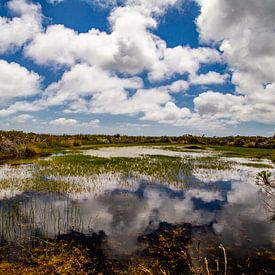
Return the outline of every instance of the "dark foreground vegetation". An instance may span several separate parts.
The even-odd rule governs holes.
[[[15,249],[9,245],[2,245],[1,249],[6,251],[5,256],[0,263],[0,270],[1,274],[113,274],[134,274],[138,275],[143,274],[157,274],[161,275],[176,274],[272,274],[272,255],[267,254],[263,261],[263,253],[251,253],[249,258],[245,259],[231,259],[230,250],[226,250],[221,244],[216,243],[218,250],[214,253],[216,247],[210,247],[205,251],[201,251],[200,246],[200,241],[192,238],[193,232],[207,230],[202,226],[193,226],[190,224],[171,224],[164,222],[159,224],[159,228],[151,233],[143,235],[138,238],[138,243],[146,245],[145,249],[137,252],[130,258],[120,257],[117,259],[107,256],[105,251],[108,238],[104,231],[87,235],[74,231],[68,234],[59,235],[56,239],[44,239],[37,237],[33,239],[33,243],[31,247],[18,247],[21,256],[9,252]],[[192,246],[197,248],[191,252]],[[205,253],[210,257],[204,257]]]
[[[137,145],[156,144],[154,145],[162,144],[166,145],[173,144],[189,145],[194,144],[202,146],[210,146],[217,150],[226,151],[232,151],[230,154],[241,155],[244,151],[238,149],[232,150],[231,147],[246,148],[271,149],[275,149],[275,136],[271,137],[251,136],[252,137],[244,136],[212,137],[186,135],[174,137],[165,136],[159,137],[136,136],[114,135],[54,135],[44,134],[26,133],[18,131],[0,131],[0,160],[11,158],[27,158],[42,155],[46,155],[66,149],[94,146],[106,145],[129,145],[133,144]],[[258,153],[262,154],[267,152],[261,151],[256,152],[256,158]],[[275,158],[275,157],[268,154],[264,157]],[[246,151],[245,153],[250,153],[253,151]]]

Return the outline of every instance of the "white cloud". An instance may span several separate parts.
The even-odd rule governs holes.
[[[200,67],[201,64],[220,62],[220,57],[219,53],[214,49],[206,48],[202,48],[204,47],[194,49],[187,47],[178,46],[174,48],[164,48],[162,53],[162,57],[159,61],[154,64],[155,66],[149,74],[149,79],[153,80],[153,81],[157,80],[161,80],[164,78],[169,78],[175,74],[185,74],[183,73],[195,74]]]
[[[274,123],[275,114],[275,110],[274,106],[267,103],[259,103],[251,104],[247,98],[243,96],[238,95],[226,94],[219,93],[219,92],[208,91],[201,94],[194,99],[195,111],[199,113],[201,116],[208,115],[217,120],[228,119],[228,123],[232,124],[243,121],[254,121],[263,123]]]
[[[275,19],[275,2],[272,0],[259,1],[255,0],[215,0],[211,1],[203,0],[197,0],[201,8],[201,13],[197,20],[201,40],[208,43],[215,43],[220,44],[220,49],[223,53],[223,58],[232,69],[233,73],[232,78],[232,82],[236,85],[236,89],[241,105],[230,106],[229,110],[234,109],[238,109],[242,112],[234,112],[234,118],[245,121],[257,121],[261,122],[274,123],[275,119],[275,52],[275,35],[274,31]],[[224,99],[228,96],[219,96]],[[225,109],[222,113],[226,113]]]
[[[60,118],[50,121],[51,126],[52,125],[59,126],[76,126],[79,122],[80,121],[73,119]]]
[[[90,96],[97,94],[102,94],[109,91],[116,91],[118,97],[120,92],[126,89],[137,89],[142,87],[143,83],[142,79],[137,77],[129,78],[120,78],[108,72],[98,68],[90,66],[86,64],[79,64],[72,67],[70,71],[64,73],[60,81],[52,84],[46,89],[45,94],[47,101],[49,105],[60,105],[68,101],[79,101],[80,98]]]
[[[99,127],[100,121],[101,120],[96,119],[94,120],[93,120],[89,122],[88,121],[88,126]]]
[[[17,123],[24,123],[30,121],[35,122],[36,120],[32,115],[26,114],[20,114],[22,115],[15,116],[9,119],[9,121]]]
[[[108,9],[113,8],[117,6],[121,3],[121,4],[124,3],[124,0],[94,0],[81,0],[88,3],[94,6],[100,7],[100,8],[104,9]]]
[[[153,14],[155,9],[162,10],[178,1],[170,0],[172,1],[158,1],[153,5],[146,1],[128,1],[126,6],[114,8],[109,17],[111,32],[107,33],[94,29],[84,33],[79,33],[62,25],[50,25],[47,29],[36,36],[29,45],[26,46],[24,52],[26,56],[33,59],[36,63],[41,65],[70,66],[80,62],[99,67],[102,69],[118,73],[123,73],[135,75],[145,71],[149,72],[149,79],[153,81],[168,78],[176,73],[180,74],[189,73],[195,74],[201,64],[221,61],[219,52],[214,49],[206,48],[190,49],[192,48],[180,46],[173,48],[168,48],[165,41],[153,34],[151,30],[157,28],[158,21]]]
[[[78,33],[74,30],[61,25],[49,25],[45,32],[42,32],[36,35],[32,42],[24,48],[25,56],[32,58],[38,65],[51,65],[64,66],[62,65],[70,66],[80,61],[86,62],[98,66],[104,67],[111,63],[115,52],[114,44],[112,40],[112,37],[103,32],[93,29],[86,33]]]
[[[126,4],[132,7],[137,7],[141,8],[144,12],[159,14],[161,14],[165,12],[168,8],[173,6],[178,3],[183,1],[177,0],[149,0],[151,1],[145,0],[125,0]]]
[[[144,12],[151,13],[161,14],[165,12],[169,7],[182,4],[183,0],[149,0],[151,1],[145,0],[82,0],[93,5],[100,6],[98,7],[105,8],[113,8],[119,6],[128,6],[142,9]]]
[[[41,80],[39,75],[33,72],[28,71],[25,67],[23,67],[18,64],[13,62],[9,63],[4,60],[0,60],[0,99],[5,102],[7,100],[17,97],[24,97],[31,96],[37,94],[40,90],[40,82]]]
[[[30,3],[25,0],[12,0],[7,2],[7,6],[10,12],[11,12],[16,16],[10,19],[5,17],[0,17],[0,53],[3,53],[13,51],[20,47],[25,43],[36,35],[41,29],[41,8],[39,4],[34,4]]]
[[[6,108],[0,109],[0,117],[6,117],[15,114],[19,112],[35,112],[44,109],[46,109],[46,107],[43,101],[38,100],[36,101],[31,102],[25,101],[18,101]]]
[[[131,128],[144,128],[151,127],[151,125],[150,124],[134,123],[123,123],[122,126],[120,122],[118,126],[119,127],[123,129],[130,127]]]
[[[189,87],[189,83],[187,81],[181,80],[177,80],[179,81],[174,81],[173,83],[168,86],[166,86],[170,91],[171,93],[175,93],[187,91]]]
[[[100,122],[98,119],[93,120],[88,122],[82,122],[78,120],[74,119],[67,119],[63,117],[50,121],[49,124],[51,125],[65,127],[86,127],[84,126],[91,127],[98,127]]]
[[[158,18],[181,1],[173,0],[152,0],[94,1],[94,4],[105,5],[113,8],[108,19],[110,27],[109,33],[94,29],[83,34],[62,25],[49,25],[43,30],[41,26],[41,7],[24,0],[13,0],[8,2],[8,7],[16,16],[11,19],[0,17],[0,32],[4,34],[0,39],[0,53],[24,46],[24,55],[40,65],[62,67],[66,70],[60,80],[50,84],[41,97],[32,102],[24,101],[14,102],[14,98],[31,96],[39,92],[40,76],[29,71],[18,64],[0,60],[0,97],[2,105],[0,116],[9,116],[19,112],[33,112],[53,106],[63,106],[63,113],[123,114],[139,115],[142,120],[148,120],[180,126],[203,128],[206,124],[210,127],[217,128],[245,121],[254,121],[274,123],[275,119],[275,48],[274,19],[275,1],[267,0],[260,4],[255,0],[196,0],[202,8],[197,21],[198,30],[204,46],[196,48],[180,45],[170,49],[164,40],[154,34],[158,24]],[[191,85],[224,84],[231,79],[231,75],[211,71],[204,74],[198,74],[202,64],[207,64],[225,61],[230,66],[232,74],[232,83],[236,85],[236,94],[230,94],[208,91],[197,96],[194,100],[194,111],[184,108],[184,102],[176,102],[177,93],[183,92],[187,94]],[[143,80],[139,75],[144,72],[149,80],[154,83],[155,88],[144,88]],[[60,122],[79,125],[81,121],[61,118]],[[157,81],[172,81],[170,85],[157,85]],[[179,80],[172,82],[179,75],[189,81]],[[219,52],[213,47],[213,43],[221,48]],[[47,0],[51,2],[61,1]]]
[[[216,84],[224,84],[229,77],[229,75],[227,74],[220,74],[216,72],[212,71],[209,72],[205,74],[195,75],[190,75],[190,82],[194,85],[199,85]]]
[[[113,91],[109,91],[105,93],[99,93],[94,96],[89,105],[89,112],[94,113],[99,113],[122,114],[134,114],[145,113],[149,111],[158,109],[162,105],[171,100],[171,98],[167,91],[160,90],[156,89],[140,89],[132,96],[127,98],[127,93],[122,91],[121,92]]]
[[[153,109],[149,110],[144,114],[146,115],[140,119],[145,120],[156,121],[162,123],[166,123],[177,124],[178,121],[184,119],[191,117],[191,111],[187,108],[180,108],[176,106],[173,102],[168,102],[162,107],[163,106],[158,106],[158,108]]]
[[[218,92],[208,91],[201,94],[197,97],[194,100],[195,107],[195,111],[199,113],[200,114],[209,114],[213,115],[218,114],[222,114],[226,115],[227,113],[230,117],[234,112],[239,112],[240,110],[240,106],[244,105],[245,102],[243,97],[230,94],[222,94]]]
[[[174,82],[171,85],[148,89],[142,89],[143,83],[141,79],[136,77],[123,79],[95,67],[92,67],[86,64],[77,64],[69,72],[65,72],[61,80],[50,85],[45,92],[43,100],[45,105],[64,105],[66,113],[94,113],[99,114],[103,113],[114,114],[127,114],[132,115],[142,113],[148,118],[155,120],[157,116],[162,116],[161,120],[165,120],[169,121],[173,117],[184,117],[191,112],[186,108],[180,109],[173,103],[170,93],[174,93],[188,88],[188,83],[182,80]],[[137,90],[133,95],[129,96],[128,91],[130,89]]]
[[[58,4],[64,1],[65,0],[46,0],[48,3],[53,4],[53,5]]]

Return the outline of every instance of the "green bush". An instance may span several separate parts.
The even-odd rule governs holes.
[[[32,157],[37,156],[41,154],[41,152],[40,148],[35,145],[27,145],[25,148],[24,153],[23,153],[25,157]]]

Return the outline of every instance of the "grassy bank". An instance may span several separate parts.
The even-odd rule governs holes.
[[[101,146],[118,146],[141,145],[189,145],[196,144],[201,147],[205,147],[209,146],[228,154],[242,156],[246,154],[257,157],[267,156],[270,158],[272,154],[268,149],[275,149],[275,137],[266,137],[254,136],[250,137],[240,136],[218,137],[212,137],[185,135],[181,136],[167,136],[155,137],[141,136],[111,135],[55,135],[28,133],[13,131],[0,131],[0,160],[15,158],[30,158],[35,156],[46,155],[70,149],[80,149],[95,148]],[[249,149],[260,149],[255,151]],[[236,147],[241,149],[231,149]],[[273,153],[272,159],[275,158]]]
[[[275,149],[254,148],[235,147],[229,146],[228,146],[211,146],[210,148],[216,151],[221,153],[223,156],[230,157],[239,157],[246,158],[265,159],[269,159],[275,163]]]

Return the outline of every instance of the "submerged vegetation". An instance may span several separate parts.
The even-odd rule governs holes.
[[[82,155],[67,155],[53,158],[52,162],[42,161],[40,163],[41,170],[38,173],[45,176],[53,175],[64,176],[91,176],[106,173],[111,173],[115,174],[118,173],[124,176],[125,179],[141,175],[153,178],[156,182],[158,180],[162,182],[177,182],[181,180],[181,175],[191,175],[192,166],[189,160],[177,157],[159,156],[145,156],[138,158],[126,158],[122,157],[108,158],[95,157]]]
[[[272,215],[272,220],[275,221],[275,179],[272,178],[272,174],[271,172],[267,170],[264,170],[258,173],[256,178],[257,180],[257,184],[262,187],[263,190],[267,195],[264,201],[265,204]]]
[[[268,274],[273,272],[274,250],[269,238],[271,225],[268,220],[268,215],[253,205],[259,203],[257,186],[253,182],[258,172],[258,183],[266,189],[273,180],[269,172],[259,172],[264,168],[274,172],[274,164],[270,161],[275,149],[214,146],[195,141],[196,145],[181,144],[179,142],[159,140],[148,150],[141,147],[129,147],[130,151],[140,150],[141,154],[133,154],[133,157],[111,156],[107,157],[92,155],[92,152],[112,152],[113,148],[100,148],[107,146],[101,141],[89,140],[92,136],[87,136],[87,143],[82,140],[83,136],[66,136],[54,137],[45,135],[42,143],[42,135],[29,134],[22,143],[17,142],[14,148],[30,148],[38,154],[45,155],[51,152],[65,152],[48,157],[38,158],[27,166],[24,160],[13,161],[11,165],[1,165],[0,176],[0,273],[15,274],[254,274]],[[254,230],[260,226],[256,216],[261,217],[260,221],[263,226],[264,245],[257,245],[262,232],[257,232],[257,241],[254,248]],[[119,146],[135,137],[115,136],[112,144]],[[140,138],[139,144],[154,140]],[[239,211],[236,228],[234,222],[236,211]],[[251,222],[246,214],[256,213]],[[235,248],[236,236],[240,247]],[[155,154],[148,155],[149,150],[155,150]],[[29,153],[25,157],[33,155]]]

